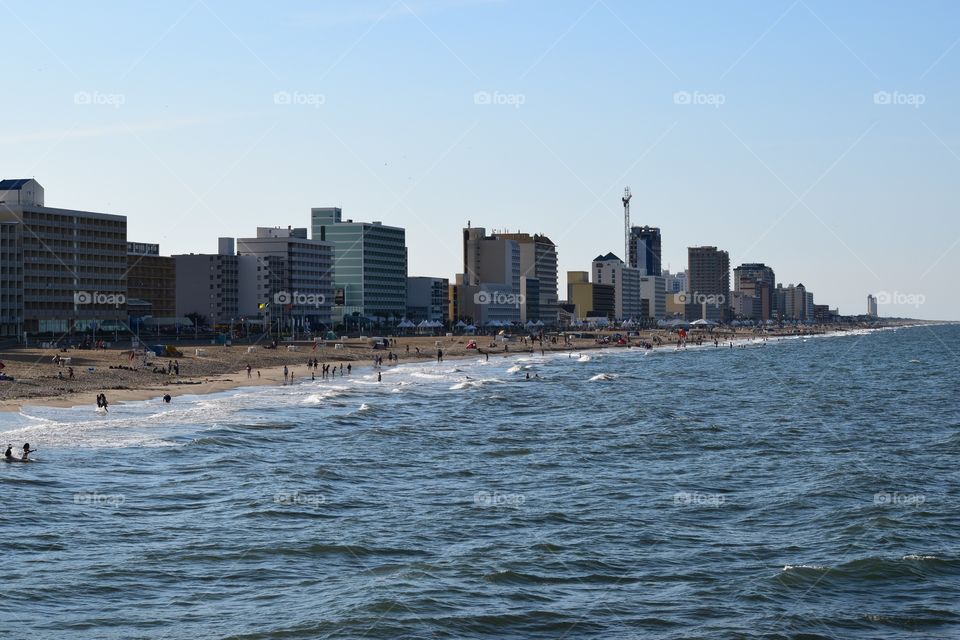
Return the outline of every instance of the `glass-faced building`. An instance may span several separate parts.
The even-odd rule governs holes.
[[[336,303],[333,310],[334,322],[341,321],[346,316],[357,316],[393,321],[401,319],[406,314],[407,298],[407,253],[404,228],[383,225],[381,222],[357,222],[342,219],[342,210],[336,206],[311,209],[312,239],[334,243],[334,265],[335,289],[343,291],[342,305]]]

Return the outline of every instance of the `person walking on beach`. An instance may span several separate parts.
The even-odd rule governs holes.
[[[288,382],[289,372],[288,367],[284,364],[283,371],[284,382],[285,384]]]
[[[251,365],[247,364],[246,369],[248,379],[252,377],[251,372],[252,372],[252,368]]]
[[[443,361],[443,353],[442,349],[438,348],[437,351],[437,362],[440,363]]]
[[[351,373],[352,369],[352,365],[348,363],[347,367],[347,371],[348,375]]]

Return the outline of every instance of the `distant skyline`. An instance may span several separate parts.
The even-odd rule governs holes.
[[[880,315],[959,320],[960,220],[957,210],[960,163],[960,6],[953,2],[897,3],[811,1],[654,3],[601,0],[562,3],[479,0],[233,3],[200,0],[157,4],[0,3],[6,26],[6,126],[0,134],[0,178],[34,177],[45,187],[47,205],[127,215],[129,240],[159,243],[163,254],[216,251],[217,236],[248,237],[260,226],[310,227],[310,207],[340,206],[346,218],[406,227],[410,274],[452,278],[462,267],[460,230],[467,225],[545,234],[558,245],[561,299],[565,297],[566,271],[589,271],[593,256],[623,251],[621,192],[630,185],[632,224],[661,227],[664,269],[682,270],[689,246],[712,245],[730,252],[731,269],[745,262],[766,262],[784,285],[802,282],[817,298],[846,314],[865,313],[867,293],[878,294]]]

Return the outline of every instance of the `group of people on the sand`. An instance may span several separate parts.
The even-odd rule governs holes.
[[[31,449],[29,443],[25,443],[21,449],[21,453],[19,459],[22,461],[27,461],[29,458],[29,454],[37,450],[35,449]],[[4,454],[4,459],[7,461],[12,461],[14,458],[14,456],[12,448],[12,444],[8,444],[8,446]]]

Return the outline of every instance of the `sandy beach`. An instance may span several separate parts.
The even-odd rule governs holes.
[[[542,350],[541,345],[515,340],[505,343],[488,336],[395,337],[389,350],[374,349],[368,339],[350,339],[318,346],[314,349],[312,343],[297,343],[294,351],[284,344],[275,349],[244,345],[222,346],[177,346],[184,355],[175,358],[153,356],[130,358],[130,350],[115,349],[58,351],[54,349],[20,348],[0,352],[0,360],[5,366],[2,372],[15,380],[0,381],[0,411],[17,411],[23,406],[68,407],[94,403],[97,393],[106,393],[110,403],[159,399],[164,395],[207,394],[248,386],[284,384],[283,367],[287,367],[294,379],[310,378],[312,371],[306,364],[315,358],[323,365],[369,367],[377,356],[397,355],[397,363],[436,360],[438,348],[443,350],[444,359],[493,356]],[[846,325],[791,327],[764,332],[749,328],[691,331],[688,342],[703,336],[704,341],[740,339],[759,336],[813,335],[836,331],[851,331],[867,327]],[[577,351],[602,348],[626,348],[614,342],[602,343],[593,337],[554,342],[544,339],[543,352]],[[629,339],[629,346],[662,341],[662,348],[675,348],[677,334],[666,330],[643,331]],[[592,336],[613,336],[617,330],[602,332],[590,332]],[[175,361],[179,366],[179,375],[167,371]],[[70,359],[68,364],[55,362],[57,355]],[[466,349],[470,340],[475,340],[479,349]],[[69,379],[69,366],[73,368],[74,378]],[[248,363],[252,367],[249,377],[246,370]]]

